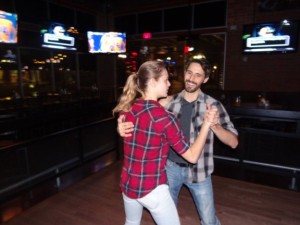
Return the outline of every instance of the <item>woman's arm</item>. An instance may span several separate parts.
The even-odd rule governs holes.
[[[159,99],[159,103],[164,107],[171,101],[172,97],[173,96],[167,96],[167,97]]]

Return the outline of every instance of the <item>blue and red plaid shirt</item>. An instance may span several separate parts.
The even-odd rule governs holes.
[[[173,114],[166,111],[157,101],[140,99],[135,102],[129,112],[124,113],[126,121],[131,121],[134,125],[134,130],[131,137],[124,137],[124,161],[121,176],[121,182],[120,186],[123,193],[130,198],[140,198],[148,194],[159,185],[168,183],[167,182],[165,167],[170,145],[178,154],[182,154],[188,150],[189,146],[189,142],[184,136],[180,128],[177,120]]]

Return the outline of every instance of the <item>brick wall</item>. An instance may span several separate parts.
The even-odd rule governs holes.
[[[266,92],[300,92],[300,71],[299,67],[300,63],[300,46],[297,53],[279,54],[270,54],[242,55],[242,35],[243,25],[246,24],[264,22],[280,21],[284,19],[296,20],[300,20],[300,7],[296,0],[293,9],[263,11],[258,10],[258,0],[246,0],[242,1],[236,0],[228,0],[228,15],[226,53],[226,59],[225,90],[263,91]],[[300,42],[298,41],[298,47]]]

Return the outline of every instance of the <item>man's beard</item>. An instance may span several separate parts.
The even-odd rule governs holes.
[[[186,80],[185,83],[185,91],[189,93],[193,93],[199,90],[199,89],[201,85],[196,83],[192,81]],[[187,83],[187,82],[191,83],[195,85],[197,86],[189,87],[189,85]]]

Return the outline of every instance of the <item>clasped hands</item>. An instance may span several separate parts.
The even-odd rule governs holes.
[[[134,126],[132,122],[128,122],[124,121],[125,117],[124,115],[120,115],[117,121],[118,121],[117,131],[121,137],[127,137],[131,136],[134,129]],[[213,106],[207,105],[207,111],[205,112],[203,121],[204,123],[208,123],[210,126],[212,128],[219,124],[219,114],[217,108]]]

